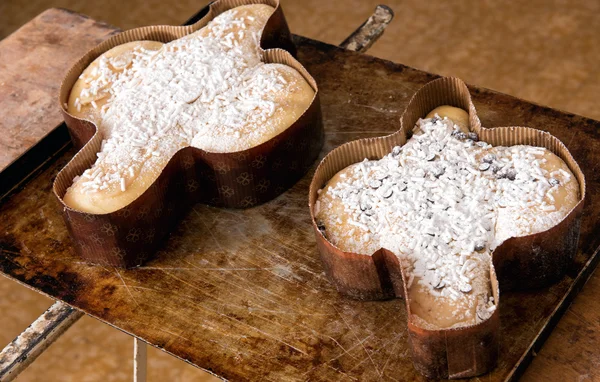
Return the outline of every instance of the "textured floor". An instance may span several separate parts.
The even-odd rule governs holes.
[[[504,92],[556,108],[600,119],[597,97],[600,93],[600,78],[596,70],[600,57],[600,1],[528,1],[498,2],[490,0],[452,1],[393,0],[386,3],[396,11],[396,17],[384,35],[371,50],[370,54],[436,73],[461,77],[468,82]],[[85,316],[20,376],[19,381],[131,381],[132,363],[132,339],[119,331]],[[107,0],[99,2],[84,2],[76,0],[0,0],[0,39],[48,7],[62,7],[74,10],[123,28],[154,24],[179,24],[203,6],[205,1],[182,0],[171,2],[156,0]],[[376,0],[281,0],[292,32],[335,44],[340,42],[369,15],[375,5],[381,2]],[[50,305],[52,301],[0,276],[0,347],[9,342]],[[197,381],[210,380],[210,376],[159,351],[151,349],[149,353],[149,381]],[[528,370],[525,380],[543,379],[543,370],[535,364]]]

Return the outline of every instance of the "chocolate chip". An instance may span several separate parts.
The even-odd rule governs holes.
[[[467,137],[467,135],[463,132],[460,130],[454,130],[452,134],[452,136],[456,138],[457,139],[461,140],[465,140]]]
[[[374,179],[369,182],[369,186],[374,189],[378,189],[382,184],[381,180]]]
[[[492,164],[491,167],[490,167],[493,173],[496,173],[502,168],[496,164]]]
[[[395,146],[392,151],[392,155],[394,156],[398,156],[401,152],[402,151],[402,147],[400,146]]]
[[[489,169],[491,165],[489,164],[491,163],[484,162],[479,165],[479,170],[481,171],[485,171]]]
[[[469,132],[467,135],[467,137],[473,141],[475,141],[475,142],[479,140],[478,134],[474,132]]]
[[[493,154],[486,154],[482,159],[483,162],[491,164],[496,158],[497,157]]]
[[[560,184],[560,181],[557,179],[552,177],[548,179],[548,183],[552,186],[556,186]]]
[[[516,177],[516,171],[513,169],[508,169],[498,172],[497,177],[499,179],[508,179],[512,181],[514,181]]]
[[[326,229],[325,225],[321,222],[317,222],[317,227],[319,231],[320,231],[323,235]]]
[[[474,250],[480,252],[478,251],[483,251],[486,247],[485,243],[483,242],[476,242],[474,246]]]

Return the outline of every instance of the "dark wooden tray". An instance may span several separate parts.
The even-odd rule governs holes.
[[[285,194],[264,205],[246,210],[228,210],[196,205],[176,228],[158,256],[144,267],[126,271],[84,264],[75,256],[56,201],[51,192],[52,179],[75,153],[71,148],[62,149],[48,161],[49,153],[67,144],[63,126],[27,153],[28,171],[19,171],[19,160],[0,174],[2,190],[11,189],[24,174],[46,161],[46,165],[0,201],[0,272],[52,298],[59,299],[101,320],[214,374],[233,380],[422,380],[413,368],[407,342],[406,317],[403,301],[359,302],[340,296],[324,276],[310,225],[307,196],[311,172]],[[505,95],[471,86],[475,105],[485,126],[524,125],[547,130],[565,142],[586,174],[588,191],[578,254],[572,268],[561,282],[547,289],[503,294],[501,347],[498,367],[485,378],[493,382],[513,379],[520,375],[598,263],[600,205],[599,199],[600,122],[536,105]],[[334,147],[349,140],[386,134],[398,129],[398,120],[411,94],[436,75],[296,36],[300,60],[319,83],[327,141],[320,157]]]

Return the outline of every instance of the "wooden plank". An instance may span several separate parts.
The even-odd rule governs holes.
[[[197,205],[180,225],[164,248],[150,264],[137,270],[123,271],[85,265],[73,257],[70,243],[50,190],[52,176],[69,160],[70,152],[0,207],[0,272],[43,293],[66,301],[111,324],[208,371],[233,379],[366,379],[381,378],[407,380],[416,378],[407,349],[404,310],[401,301],[361,303],[340,297],[324,277],[308,224],[306,191],[310,175],[274,202],[249,210],[223,210]],[[551,131],[567,144],[586,173],[590,190],[579,252],[570,276],[548,290],[504,294],[502,352],[499,367],[486,378],[500,380],[509,373],[583,266],[598,245],[597,229],[599,177],[596,170],[600,122],[544,108],[504,95],[473,87],[475,102],[485,126],[525,124]],[[300,58],[320,84],[327,139],[323,154],[338,144],[360,137],[380,135],[393,131],[408,97],[420,86],[435,76],[396,64],[347,52],[325,44],[298,38]],[[596,348],[581,340],[576,348],[585,357]],[[575,364],[568,364],[563,371],[566,377]],[[567,329],[581,330],[567,319]],[[596,361],[590,357],[578,370]]]
[[[62,117],[57,106],[57,98],[60,84],[67,70],[80,56],[115,32],[115,27],[60,9],[49,9],[0,42],[0,170],[20,156],[62,122]]]

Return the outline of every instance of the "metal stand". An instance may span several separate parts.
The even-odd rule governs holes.
[[[382,36],[385,29],[392,20],[394,16],[393,11],[388,6],[382,5],[378,5],[375,9],[374,13],[354,32],[340,44],[340,47],[361,53],[365,52]]]
[[[49,346],[80,318],[83,316],[83,313],[72,308],[64,303],[57,301],[42,315],[0,352],[0,381],[4,382],[13,380],[18,374],[24,370]]]
[[[134,350],[133,355],[134,359],[133,378],[133,382],[145,382],[147,374],[147,344],[139,339],[134,337]]]

